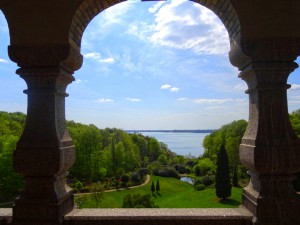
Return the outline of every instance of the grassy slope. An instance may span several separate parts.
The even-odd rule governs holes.
[[[154,181],[155,185],[157,180],[159,180],[161,190],[160,195],[156,195],[154,198],[156,206],[157,204],[161,208],[225,208],[236,207],[241,204],[241,197],[242,189],[238,188],[233,188],[231,198],[224,202],[220,202],[218,198],[215,195],[215,189],[208,189],[201,191],[195,191],[191,185],[187,183],[182,182],[173,178],[165,178],[161,177],[151,176],[150,182],[146,185],[142,187],[130,190],[126,190],[104,193],[104,198],[101,202],[99,206],[101,208],[120,208],[122,204],[123,197],[128,194],[132,194],[139,193],[143,194],[147,193],[151,194],[151,182]],[[88,201],[82,206],[85,208],[91,208],[96,206],[92,201]]]

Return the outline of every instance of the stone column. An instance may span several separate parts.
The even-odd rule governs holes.
[[[75,149],[70,136],[66,129],[65,114],[65,106],[66,88],[74,79],[70,70],[71,67],[63,63],[63,60],[58,60],[65,54],[55,54],[63,51],[57,51],[52,48],[46,49],[41,48],[39,51],[34,50],[36,54],[31,55],[30,49],[25,50],[15,49],[10,47],[10,55],[13,60],[17,62],[22,67],[16,71],[25,81],[28,87],[24,92],[28,97],[27,119],[24,131],[18,143],[14,155],[13,161],[15,170],[23,175],[25,187],[20,197],[15,202],[13,209],[13,224],[61,224],[63,220],[63,216],[72,210],[74,205],[73,198],[73,192],[66,184],[66,180],[67,170],[75,163]],[[29,59],[24,56],[28,55]]]
[[[249,96],[249,122],[240,147],[240,157],[242,164],[248,167],[251,180],[248,186],[244,189],[242,198],[243,206],[254,214],[253,224],[260,225],[285,225],[300,224],[300,197],[295,191],[291,182],[295,179],[294,173],[300,170],[300,141],[294,133],[289,120],[287,101],[287,89],[291,86],[287,84],[288,75],[299,66],[293,61],[296,57],[292,55],[293,51],[289,52],[285,47],[271,41],[267,42],[259,40],[243,43],[244,50],[251,56],[249,57],[240,58],[239,64],[241,72],[239,76],[246,81],[248,88],[246,92]]]

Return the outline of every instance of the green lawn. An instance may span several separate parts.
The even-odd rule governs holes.
[[[138,188],[104,193],[104,198],[99,205],[100,208],[121,208],[124,195],[137,193],[144,194],[148,193],[151,194],[151,182],[159,180],[161,190],[159,195],[153,197],[155,204],[162,208],[231,208],[238,207],[241,203],[241,198],[242,188],[232,188],[232,195],[229,200],[224,201],[220,201],[215,195],[215,189],[213,188],[208,189],[201,191],[195,191],[192,185],[185,183],[173,178],[165,178],[161,177],[151,176],[150,182],[146,185]],[[86,203],[81,207],[86,208],[94,208],[95,204],[89,197]]]

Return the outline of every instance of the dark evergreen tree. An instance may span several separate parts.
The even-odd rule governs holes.
[[[234,187],[238,187],[239,186],[238,181],[238,177],[237,170],[236,166],[233,170],[233,173],[232,184]]]
[[[216,180],[216,185],[215,183],[216,190],[216,194],[218,198],[226,199],[227,198],[231,196],[231,184],[230,179],[229,162],[226,150],[224,145],[222,144],[219,152],[217,156],[217,161]]]
[[[160,191],[160,187],[159,180],[157,180],[156,185],[156,192],[158,193]]]
[[[155,186],[153,180],[152,183],[151,188],[152,196],[154,194],[155,190]]]

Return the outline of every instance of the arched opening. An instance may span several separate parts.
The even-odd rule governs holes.
[[[298,137],[300,137],[299,123],[300,117],[299,118],[300,100],[300,81],[299,77],[300,73],[299,69],[297,69],[289,76],[288,80],[288,84],[292,85],[291,86],[289,90],[288,88],[288,95],[287,93],[288,101],[288,107],[290,115],[290,120],[295,132]],[[298,171],[296,180],[293,182],[295,190],[299,193],[300,193],[300,171]],[[295,62],[299,65],[300,61],[300,57],[299,56]]]
[[[8,57],[7,50],[10,40],[8,26],[4,14],[0,10],[0,34],[1,38],[0,49],[0,86],[1,90],[0,101],[0,131],[0,175],[0,208],[11,207],[12,205],[12,200],[19,194],[20,190],[23,186],[22,181],[22,177],[14,171],[12,159],[13,157],[13,152],[16,148],[16,144],[22,132],[22,128],[20,127],[18,122],[14,124],[13,120],[7,119],[8,113],[15,112],[26,112],[26,96],[19,90],[24,90],[26,86],[24,82],[15,74],[17,67]]]
[[[229,39],[225,29],[220,20],[207,9],[189,1],[173,1],[169,3],[142,3],[130,1],[110,7],[93,20],[85,31],[81,46],[81,51],[84,57],[83,67],[76,74],[77,82],[69,88],[70,95],[67,105],[68,119],[74,119],[87,124],[94,123],[100,128],[111,127],[122,128],[126,130],[191,129],[215,129],[225,124],[237,119],[247,118],[247,97],[243,92],[246,88],[241,80],[237,78],[237,71],[230,65],[227,54],[229,50]]]
[[[4,14],[0,10],[0,33],[1,37],[0,50],[0,77],[1,81],[0,86],[2,93],[0,96],[1,106],[1,111],[15,112],[18,111],[22,112],[26,112],[26,96],[18,90],[23,90],[27,88],[25,82],[20,79],[15,73],[16,69],[18,68],[16,64],[11,61],[8,56],[8,51],[7,49],[9,45],[10,41],[8,24],[7,23]]]
[[[288,81],[288,82],[291,86],[292,87],[288,90],[289,110],[289,112],[292,112],[298,109],[299,109],[300,103],[298,96],[300,95],[299,89],[300,91],[300,87],[299,82],[300,84],[299,77],[300,73],[299,69],[297,69],[289,76]],[[300,58],[299,56],[295,62],[299,64],[300,62]]]

